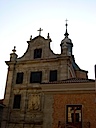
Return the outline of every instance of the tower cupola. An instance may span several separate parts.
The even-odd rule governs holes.
[[[68,37],[69,35],[67,31],[67,25],[68,27],[67,21],[69,20],[66,20],[66,25],[65,23],[66,28],[65,35],[64,33],[65,38],[61,41],[61,46],[60,44],[61,48],[61,54],[63,54],[64,53],[65,45],[67,45],[68,53],[68,55],[72,55],[72,50],[73,44],[70,38]]]

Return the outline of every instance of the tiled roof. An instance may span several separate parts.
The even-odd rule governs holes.
[[[60,84],[65,83],[84,83],[91,82],[95,82],[95,80],[91,79],[79,78],[69,78],[71,79],[67,79],[59,81],[47,82],[45,83],[48,84],[55,84],[62,83]],[[43,82],[42,84],[44,84]]]

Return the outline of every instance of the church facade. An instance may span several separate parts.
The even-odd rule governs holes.
[[[12,51],[14,52],[10,54],[10,60],[5,62],[8,66],[8,70],[7,77],[5,92],[4,100],[3,104],[5,105],[3,112],[1,128],[95,128],[96,124],[96,100],[95,81],[88,78],[88,72],[84,70],[80,69],[80,67],[76,64],[74,54],[73,56],[72,50],[73,44],[71,40],[67,31],[67,22],[66,25],[66,29],[65,36],[60,45],[61,47],[61,54],[54,54],[50,47],[51,39],[49,33],[46,39],[41,36],[41,28],[39,31],[39,36],[33,38],[31,36],[29,41],[27,41],[28,47],[26,51],[22,57],[18,58],[15,47]]]

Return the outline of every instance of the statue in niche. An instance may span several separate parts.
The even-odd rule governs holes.
[[[29,99],[29,103],[28,106],[29,110],[39,110],[40,108],[40,95],[36,94],[32,94]]]

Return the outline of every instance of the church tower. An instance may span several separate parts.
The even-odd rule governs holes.
[[[71,40],[71,39],[68,38],[69,34],[68,35],[67,28],[68,24],[67,23],[67,19],[66,22],[66,31],[64,35],[65,35],[65,37],[61,42],[61,53],[62,55],[67,47],[68,53],[67,54],[71,56],[72,56],[72,50],[73,44]]]

